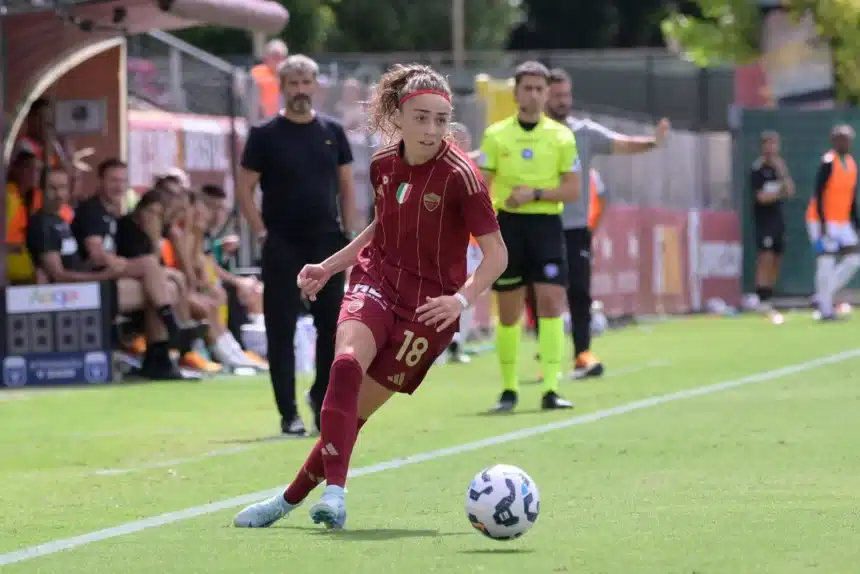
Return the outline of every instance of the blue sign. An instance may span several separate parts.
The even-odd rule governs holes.
[[[3,292],[0,313],[6,337],[0,348],[3,372],[0,387],[16,387],[40,385],[100,384],[112,381],[111,319],[108,315],[110,291],[108,285],[96,283],[79,283],[7,287]]]
[[[523,159],[529,160],[533,158],[533,152],[530,148],[526,148],[522,150],[521,154]]]
[[[86,383],[91,384],[98,384],[110,382],[112,375],[112,368],[108,354],[103,351],[94,351],[85,353],[57,353],[31,354],[24,356],[8,356],[3,359],[3,385],[8,387],[65,385]]]

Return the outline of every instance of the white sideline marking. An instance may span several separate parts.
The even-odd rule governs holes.
[[[531,427],[481,440],[392,460],[350,471],[349,477],[359,477],[473,451],[547,433],[681,400],[714,394],[744,386],[769,381],[852,359],[860,356],[860,348],[824,357],[719,383],[657,396],[539,426]],[[0,555],[0,566],[17,563],[102,541],[127,535],[197,517],[250,504],[282,492],[283,487],[277,487],[186,509],[170,512],[73,537],[51,541]]]
[[[261,447],[265,443],[261,442],[251,445],[239,445],[232,447],[212,450],[199,455],[189,457],[143,463],[137,466],[99,469],[86,473],[86,475],[105,476],[116,476],[163,468],[169,468],[186,464],[200,462],[212,458],[246,452]],[[637,365],[633,365],[616,369],[610,369],[604,378],[626,376],[655,368],[665,367],[671,365],[671,361],[665,360],[656,360]],[[575,382],[589,381],[594,379],[581,379]],[[270,443],[274,440],[264,442]]]

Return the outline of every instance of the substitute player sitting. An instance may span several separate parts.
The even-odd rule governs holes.
[[[817,259],[817,265],[815,281],[818,312],[822,320],[832,320],[837,318],[834,309],[834,296],[848,284],[860,268],[860,255],[858,251],[858,233],[857,192],[858,176],[856,163],[850,152],[854,138],[854,130],[848,125],[835,126],[831,133],[832,149],[823,156],[817,175],[815,192],[809,203],[806,214],[807,228]]]
[[[235,517],[234,524],[241,527],[266,527],[297,507],[323,479],[328,483],[320,501],[309,510],[313,520],[330,528],[342,528],[346,519],[344,492],[349,462],[359,428],[396,392],[411,394],[418,388],[437,357],[446,350],[456,330],[458,315],[497,279],[507,265],[507,254],[489,196],[478,170],[462,150],[446,141],[452,112],[450,88],[444,78],[426,65],[397,66],[383,76],[372,97],[370,118],[374,128],[396,142],[380,149],[371,160],[370,175],[375,194],[375,221],[353,241],[321,264],[305,266],[297,279],[302,291],[313,300],[331,276],[352,266],[349,289],[343,301],[336,338],[336,353],[321,414],[321,436],[294,480],[283,494],[246,508]],[[470,234],[476,237],[485,257],[473,275],[466,277],[466,252]]]
[[[560,378],[565,335],[562,316],[566,305],[567,264],[561,218],[564,203],[578,199],[580,191],[578,154],[574,135],[568,127],[549,118],[543,112],[548,97],[549,69],[537,62],[526,62],[516,69],[514,94],[519,109],[518,114],[487,127],[481,146],[480,167],[491,184],[494,205],[499,211],[499,226],[509,252],[509,266],[492,287],[497,293],[499,321],[496,331],[496,347],[503,377],[503,391],[493,411],[510,412],[518,402],[519,385],[517,367],[527,286],[534,285],[538,318],[538,344],[544,389],[542,409],[572,408],[573,404],[556,394]]]

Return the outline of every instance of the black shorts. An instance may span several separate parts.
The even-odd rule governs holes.
[[[783,227],[772,226],[756,227],[756,244],[758,252],[771,252],[779,255],[783,253],[785,248],[785,235]]]
[[[567,261],[561,220],[558,215],[528,214],[515,214],[501,211],[497,214],[500,230],[508,251],[508,266],[493,286],[494,291],[510,291],[531,284],[550,284],[563,286],[567,285]]]
[[[567,256],[568,271],[568,288],[571,294],[589,295],[591,290],[592,234],[588,228],[575,228],[564,230]]]

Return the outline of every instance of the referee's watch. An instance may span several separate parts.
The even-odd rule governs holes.
[[[542,195],[544,191],[543,189],[534,189],[533,194],[533,200],[536,201],[540,201],[542,197]]]

